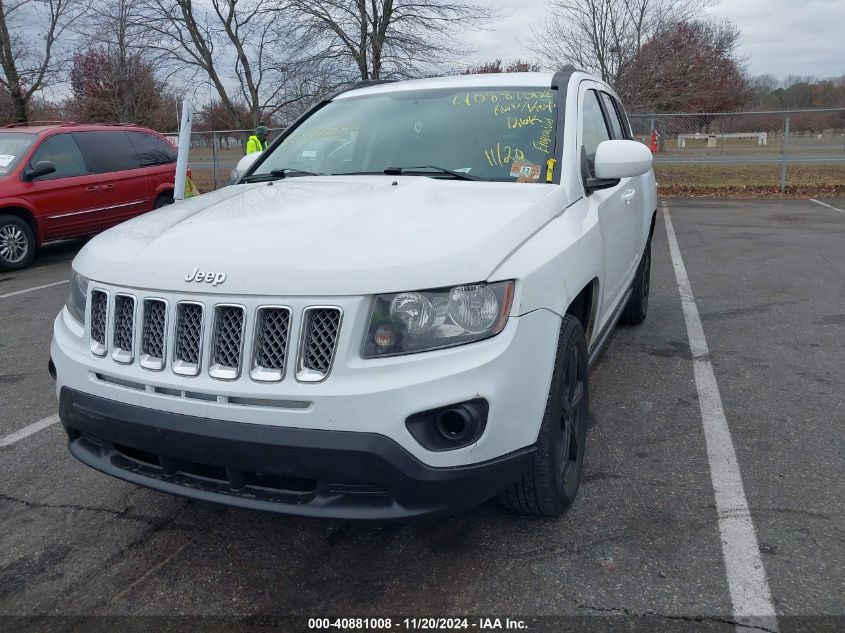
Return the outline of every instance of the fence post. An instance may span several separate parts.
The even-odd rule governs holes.
[[[784,136],[782,146],[782,163],[780,189],[781,193],[785,193],[787,170],[787,156],[788,142],[790,130],[790,117],[787,113],[785,117],[785,123]]]
[[[220,189],[219,168],[219,159],[217,137],[217,132],[213,130],[211,139],[212,143],[212,153],[214,177],[214,185],[215,189]]]
[[[179,134],[176,169],[174,185],[174,200],[181,200],[185,199],[185,193],[189,154],[191,143],[191,136],[193,116],[193,104],[188,101],[183,101],[182,108],[181,126]]]

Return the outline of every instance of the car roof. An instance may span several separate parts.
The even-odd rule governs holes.
[[[53,132],[66,131],[108,131],[123,130],[142,131],[153,132],[148,128],[133,124],[81,124],[73,122],[35,122],[27,124],[13,124],[0,127],[0,132],[12,132],[45,135]]]
[[[354,87],[339,94],[334,98],[339,99],[368,95],[427,89],[452,88],[489,88],[494,87],[511,88],[518,87],[550,89],[554,73],[544,72],[524,72],[522,73],[497,73],[465,75],[460,75],[380,83],[358,88]]]

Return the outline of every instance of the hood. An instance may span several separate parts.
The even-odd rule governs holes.
[[[115,227],[90,241],[78,255],[73,267],[88,278],[104,283],[165,291],[263,295],[356,295],[440,287],[485,280],[501,261],[562,209],[555,185],[455,181],[422,177],[357,176],[353,177],[297,177],[266,183],[232,186],[151,212]],[[216,285],[184,281],[195,268],[202,272],[225,273],[225,281]]]

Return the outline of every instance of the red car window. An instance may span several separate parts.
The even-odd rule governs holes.
[[[70,134],[57,134],[48,137],[37,147],[30,160],[31,167],[41,161],[50,161],[56,166],[56,172],[40,177],[39,180],[53,179],[88,174],[88,168],[80,150],[73,138]]]
[[[149,166],[169,164],[176,162],[177,153],[174,147],[166,141],[152,134],[143,132],[129,131],[127,135],[135,149],[141,166]]]
[[[88,132],[74,132],[73,136],[80,148],[90,171],[94,173],[106,173],[138,168],[140,165],[134,149],[126,133],[122,131],[92,131]]]

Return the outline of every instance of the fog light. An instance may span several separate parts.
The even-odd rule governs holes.
[[[393,346],[397,339],[396,331],[391,325],[380,325],[374,334],[374,341],[377,346],[382,349],[386,349]]]

